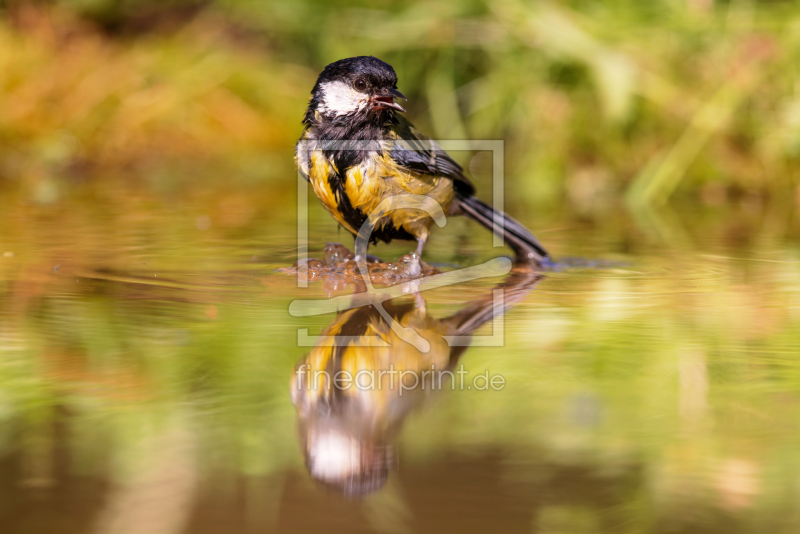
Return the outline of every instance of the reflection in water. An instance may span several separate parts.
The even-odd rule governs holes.
[[[364,495],[380,489],[386,482],[390,468],[396,463],[396,448],[394,444],[406,417],[441,389],[463,387],[463,370],[454,370],[475,330],[521,300],[543,277],[527,270],[513,271],[498,287],[503,289],[503,299],[498,303],[492,292],[469,303],[458,312],[444,319],[437,319],[428,313],[424,298],[418,293],[384,302],[385,311],[401,328],[411,328],[429,343],[430,349],[426,352],[403,340],[372,305],[343,311],[323,333],[318,344],[297,365],[291,381],[291,395],[298,414],[300,438],[307,468],[314,479],[347,495]],[[483,386],[490,387],[484,379]]]
[[[800,402],[800,267],[796,248],[764,254],[769,261],[749,261],[692,253],[675,263],[673,255],[637,257],[635,268],[551,273],[505,319],[506,344],[501,352],[477,347],[499,331],[485,322],[491,314],[489,281],[424,294],[429,314],[410,297],[393,301],[392,313],[428,330],[430,339],[458,330],[468,333],[482,321],[466,357],[455,363],[463,348],[435,345],[433,352],[419,353],[402,347],[383,326],[390,349],[372,349],[373,370],[398,365],[469,371],[467,381],[490,367],[508,380],[502,392],[408,390],[404,391],[295,391],[296,409],[289,400],[287,379],[309,348],[298,347],[295,328],[311,326],[309,319],[286,316],[291,301],[302,297],[286,275],[250,262],[249,237],[239,242],[248,261],[231,267],[227,248],[209,249],[187,240],[182,257],[167,254],[171,240],[152,247],[114,234],[108,241],[74,230],[75,237],[102,244],[114,262],[85,245],[72,252],[48,251],[46,258],[6,245],[0,251],[16,251],[0,263],[0,532],[79,534],[251,534],[255,532],[502,532],[794,534],[800,530],[797,508]],[[365,347],[318,347],[303,362],[324,370],[327,359],[359,370]],[[308,465],[351,494],[386,484],[366,498],[350,500],[311,481],[296,442],[299,410]],[[506,280],[506,306],[532,287]],[[336,329],[357,322],[358,311],[341,313]],[[37,227],[72,245],[69,235],[52,225]],[[362,328],[381,329],[382,322],[360,315]],[[405,416],[433,396],[431,409]],[[318,317],[315,332],[334,319]],[[455,318],[439,310],[452,303]],[[60,259],[74,254],[85,263]]]

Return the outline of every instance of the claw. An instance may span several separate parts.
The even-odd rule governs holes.
[[[415,277],[421,275],[421,268],[419,256],[416,254],[412,254],[412,261],[408,264],[407,271],[409,275]]]

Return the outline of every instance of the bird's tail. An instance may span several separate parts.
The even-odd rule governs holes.
[[[497,212],[489,205],[472,196],[457,195],[458,207],[463,214],[492,231],[495,217],[499,216],[503,225],[503,240],[515,251],[517,262],[533,263],[540,265],[550,262],[550,256],[535,236],[519,222],[502,212]]]
[[[493,289],[503,289],[501,305],[497,305],[494,291],[471,302],[464,308],[453,315],[442,320],[446,327],[448,335],[469,336],[482,325],[501,315],[514,306],[523,301],[526,297],[544,277],[528,266],[514,268],[503,282]]]

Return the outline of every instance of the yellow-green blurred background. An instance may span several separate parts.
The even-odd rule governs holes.
[[[742,0],[678,0],[583,2],[464,1],[458,2],[397,2],[76,0],[45,2],[7,0],[0,16],[0,173],[6,195],[11,191],[35,202],[55,202],[79,185],[114,182],[152,189],[220,188],[222,172],[227,185],[260,184],[279,195],[292,190],[290,150],[299,133],[299,119],[316,76],[325,64],[352,55],[374,55],[394,65],[409,100],[409,117],[430,135],[448,139],[503,139],[506,143],[506,171],[515,196],[540,209],[566,209],[585,217],[598,217],[625,198],[634,207],[673,200],[704,206],[740,201],[796,201],[800,150],[800,99],[797,68],[800,49],[800,11],[793,2]]]
[[[151,534],[239,532],[438,532],[478,530],[558,532],[798,532],[800,277],[797,215],[800,144],[800,6],[789,1],[681,0],[408,2],[72,0],[46,2],[5,0],[0,11],[0,522],[13,532]],[[446,391],[432,408],[410,419],[401,437],[402,465],[383,492],[358,504],[326,495],[307,480],[288,388],[289,375],[309,348],[297,345],[297,328],[319,334],[334,317],[296,318],[287,313],[292,299],[328,296],[336,285],[319,282],[301,294],[291,278],[276,270],[296,261],[297,180],[292,155],[308,93],[323,66],[346,56],[375,54],[396,68],[412,122],[439,139],[502,139],[505,144],[505,208],[534,230],[556,257],[614,260],[603,268],[553,271],[506,318],[504,347],[470,349],[463,358],[467,369],[505,375],[509,387],[498,395]],[[469,265],[502,253],[490,247],[490,234],[457,219],[433,235],[425,258],[446,268]],[[455,312],[499,282],[491,280],[425,294],[430,312],[440,317]],[[310,249],[317,254],[327,240],[349,241],[311,197]],[[490,199],[491,182],[476,172],[479,196]],[[401,244],[377,250],[391,259],[408,248]]]

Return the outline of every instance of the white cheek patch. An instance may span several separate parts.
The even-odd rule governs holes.
[[[354,113],[366,107],[369,101],[368,95],[357,91],[345,83],[340,81],[328,82],[321,85],[322,102],[320,108],[321,112],[338,116],[346,115]]]

